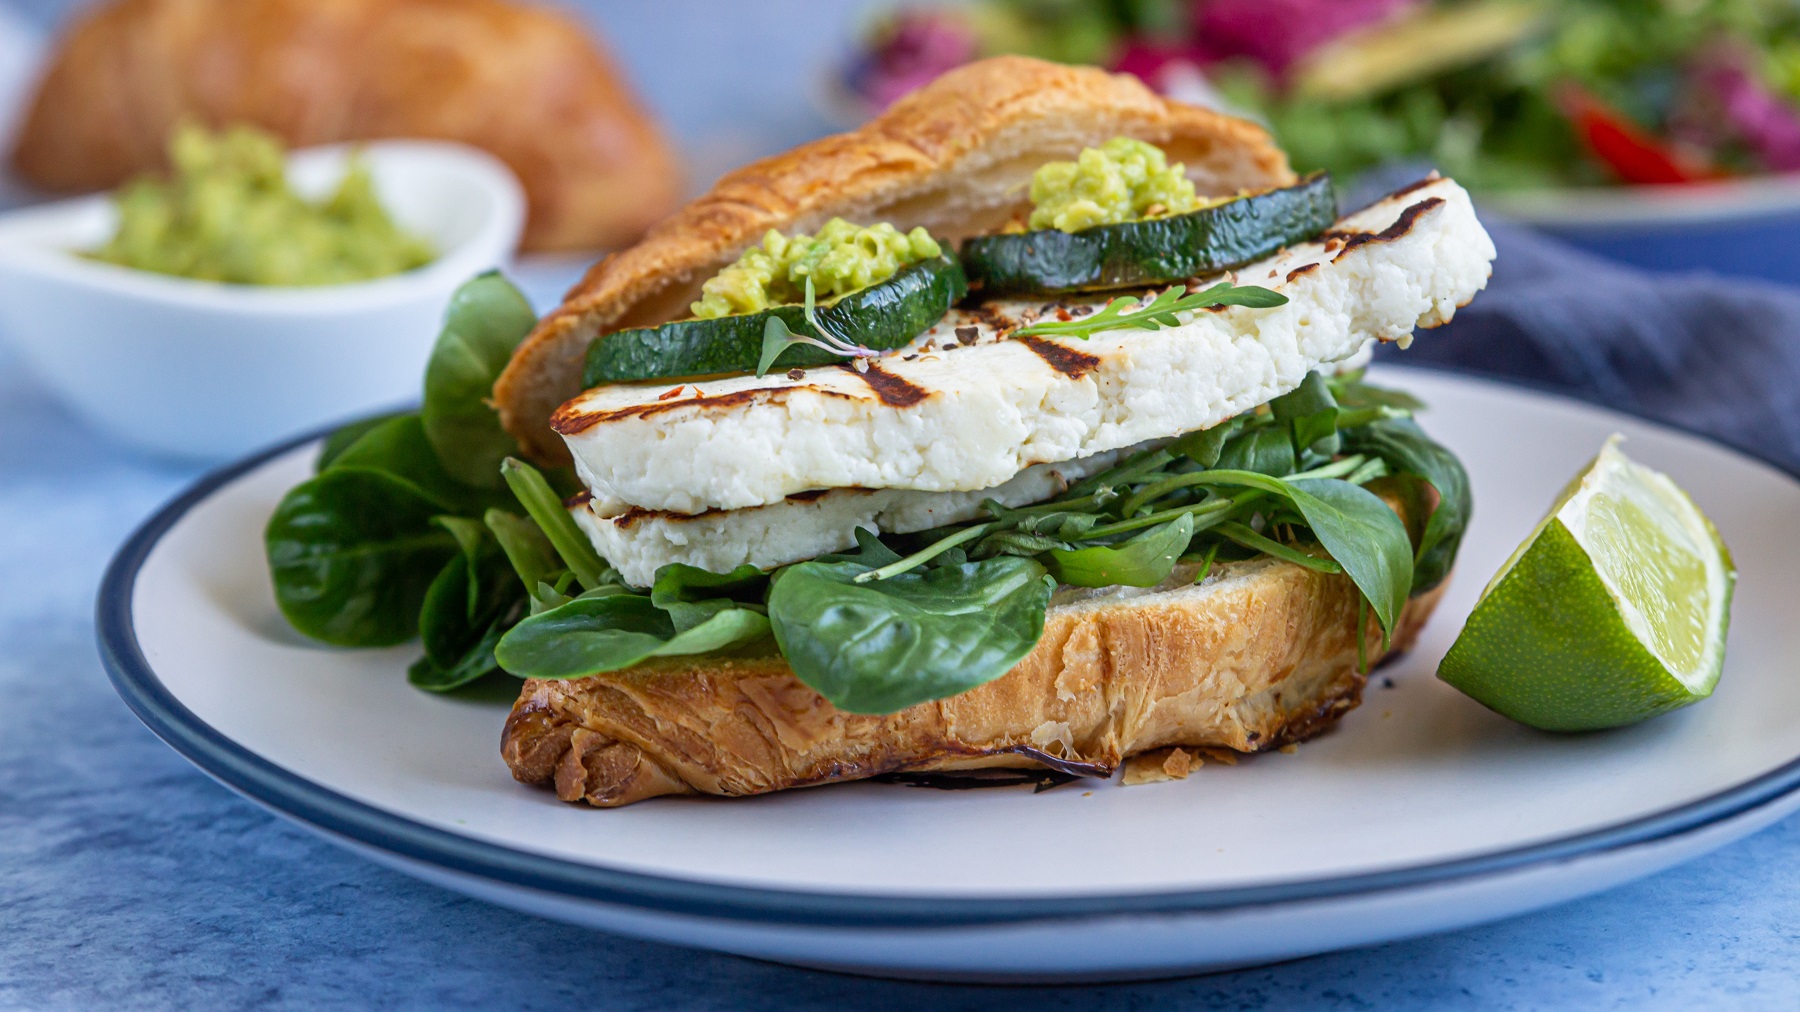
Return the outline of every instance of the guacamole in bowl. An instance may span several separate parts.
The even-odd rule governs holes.
[[[253,127],[237,126],[215,133],[194,124],[180,126],[168,142],[172,172],[166,177],[144,177],[127,184],[113,196],[119,223],[110,240],[87,256],[120,266],[195,279],[259,286],[321,286],[371,280],[423,267],[438,255],[429,242],[399,227],[378,199],[369,167],[354,154],[334,191],[321,200],[310,200],[291,185],[285,170],[285,153],[278,139]]]

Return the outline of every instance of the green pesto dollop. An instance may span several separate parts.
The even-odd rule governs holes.
[[[399,273],[427,264],[436,256],[428,242],[401,229],[380,204],[367,166],[354,156],[335,192],[322,202],[311,202],[294,191],[287,181],[283,149],[276,137],[242,125],[216,133],[188,123],[176,129],[167,147],[174,172],[167,178],[143,177],[125,185],[114,197],[119,219],[117,231],[103,247],[89,254],[92,258],[131,268],[198,279],[251,285],[284,286],[325,285],[366,280]]]
[[[751,248],[703,285],[701,299],[690,306],[695,319],[709,319],[761,311],[777,305],[803,302],[806,279],[812,279],[815,299],[822,302],[888,279],[903,267],[941,254],[941,246],[921,227],[904,234],[887,222],[861,227],[835,217],[823,225],[815,236],[799,234],[789,237],[775,230],[768,231],[760,244]]]
[[[1164,152],[1151,144],[1119,136],[1095,148],[1084,148],[1075,161],[1050,162],[1039,167],[1033,176],[1029,194],[1034,206],[1028,222],[1031,229],[1051,229],[1072,232],[1098,225],[1119,223],[1168,214],[1186,213],[1202,206],[1182,164],[1169,165]]]

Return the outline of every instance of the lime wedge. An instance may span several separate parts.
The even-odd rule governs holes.
[[[1438,669],[1438,677],[1492,709],[1519,722],[1547,730],[1576,731],[1628,725],[1710,696],[1721,670],[1736,572],[1715,527],[1667,476],[1627,459],[1613,436],[1583,474],[1570,483],[1549,514],[1486,587],[1467,624]]]

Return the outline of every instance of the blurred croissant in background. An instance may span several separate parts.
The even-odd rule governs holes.
[[[51,58],[11,157],[21,177],[48,190],[87,190],[113,187],[140,173],[165,167],[166,140],[177,123],[188,118],[215,126],[255,123],[296,147],[355,140],[422,138],[457,141],[485,149],[508,164],[522,180],[531,206],[523,246],[532,251],[621,247],[673,208],[682,193],[680,175],[669,143],[583,28],[564,16],[506,0],[116,0],[79,19]]]

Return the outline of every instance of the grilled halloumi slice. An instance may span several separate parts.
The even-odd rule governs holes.
[[[1034,465],[996,488],[964,492],[927,492],[893,489],[834,489],[794,495],[768,506],[687,514],[637,509],[607,510],[591,499],[576,503],[570,511],[598,551],[632,585],[649,586],[660,567],[676,562],[723,574],[746,563],[765,569],[854,548],[857,527],[880,533],[910,533],[977,518],[986,499],[1015,507],[1040,502],[1062,493],[1072,483],[1110,467],[1141,447],[1130,447],[1064,463]]]
[[[817,489],[858,488],[953,492],[993,488],[1034,465],[1072,460],[1211,426],[1295,388],[1310,370],[1338,365],[1364,354],[1373,340],[1407,342],[1414,328],[1441,325],[1486,285],[1495,251],[1464,190],[1449,179],[1431,179],[1348,216],[1322,236],[1235,272],[1236,281],[1280,290],[1291,301],[1274,309],[1223,307],[1186,314],[1177,328],[1109,330],[1089,338],[1007,338],[1017,325],[1070,303],[994,302],[954,313],[911,345],[862,371],[834,365],[760,378],[746,375],[678,384],[615,384],[589,390],[558,409],[551,422],[573,453],[578,473],[603,511],[635,507],[689,514],[764,506]]]

